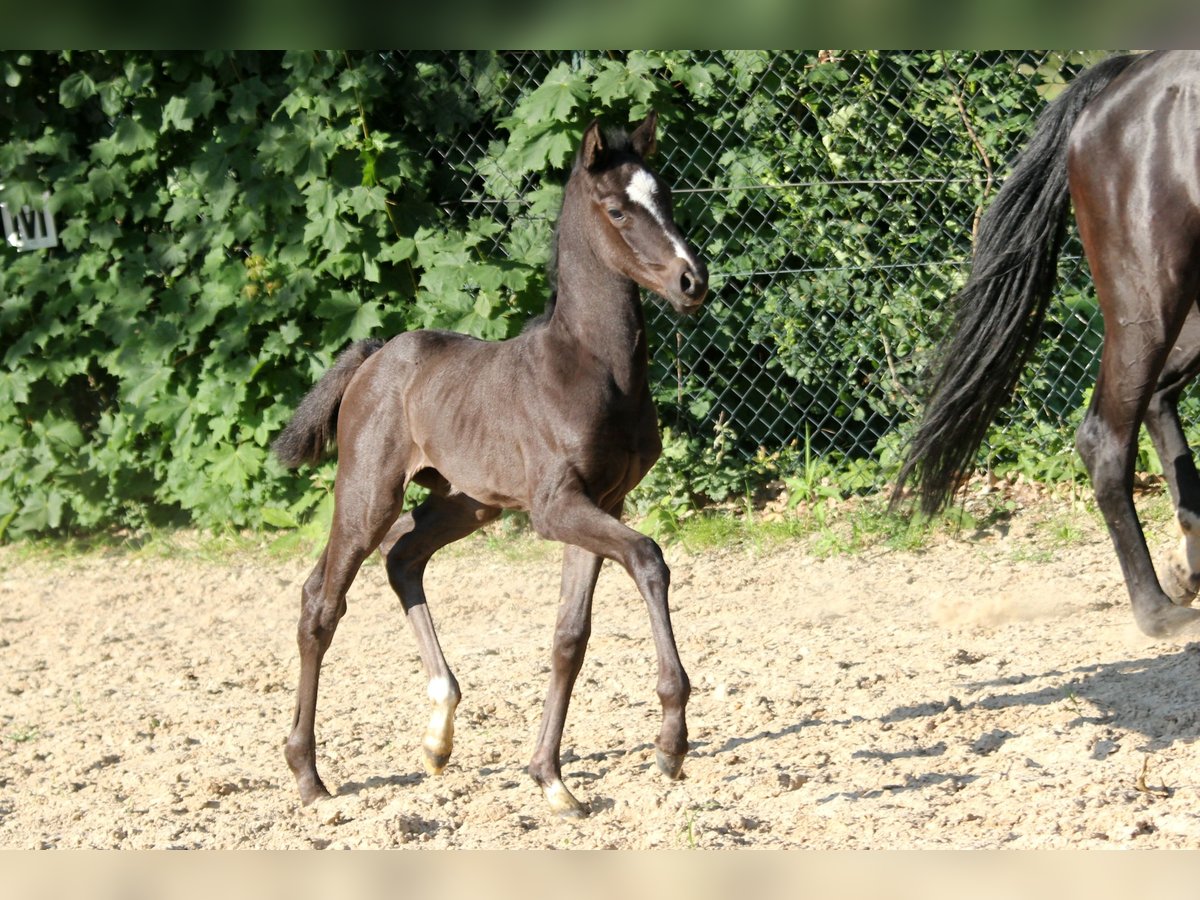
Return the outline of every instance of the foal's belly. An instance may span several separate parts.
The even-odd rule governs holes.
[[[574,462],[565,462],[561,457],[548,457],[543,461],[514,458],[507,463],[485,472],[475,465],[464,466],[458,461],[445,461],[440,465],[431,459],[411,477],[412,481],[437,493],[466,495],[484,506],[530,512],[538,497],[549,497],[561,490],[581,490],[596,506],[607,510],[617,508],[626,495],[639,483],[656,458],[632,452],[610,450],[590,460],[578,459]]]
[[[528,511],[528,505],[526,501],[510,492],[498,491],[494,488],[485,488],[457,485],[449,479],[439,470],[431,466],[427,466],[414,474],[410,480],[434,493],[445,496],[454,495],[461,495],[469,497],[482,505],[498,509],[519,510]]]

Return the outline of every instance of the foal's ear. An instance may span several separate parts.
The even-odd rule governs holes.
[[[657,112],[652,110],[630,136],[634,150],[644,159],[654,155],[657,149],[656,137],[657,117]]]
[[[580,159],[584,167],[590,170],[594,170],[603,164],[608,153],[608,147],[600,126],[599,119],[593,119],[584,132],[580,152]]]

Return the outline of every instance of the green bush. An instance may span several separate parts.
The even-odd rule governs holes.
[[[303,393],[347,341],[432,324],[499,338],[545,300],[542,265],[495,259],[479,249],[496,226],[485,221],[451,222],[438,207],[439,191],[458,174],[437,168],[425,154],[431,133],[489,113],[464,101],[459,73],[422,63],[394,72],[373,54],[122,53],[3,54],[0,61],[9,89],[0,96],[2,199],[13,209],[49,191],[62,242],[58,249],[20,254],[7,248],[0,269],[0,323],[4,378],[0,390],[0,537],[66,529],[187,522],[209,527],[259,525],[265,507],[276,524],[302,512],[321,496],[305,479],[282,473],[267,447]]]
[[[14,210],[48,193],[62,243],[48,252],[0,251],[0,539],[37,533],[174,524],[293,527],[328,497],[332,463],[307,478],[280,470],[267,447],[305,391],[349,340],[435,325],[494,339],[511,335],[546,301],[546,263],[565,172],[578,136],[593,115],[629,122],[653,107],[662,115],[663,174],[678,188],[675,215],[708,258],[713,276],[712,302],[694,323],[652,316],[656,395],[669,436],[667,457],[636,501],[647,508],[746,493],[763,480],[811,474],[813,454],[827,466],[855,466],[866,485],[879,479],[878,458],[913,411],[918,377],[969,252],[970,221],[991,190],[984,159],[998,172],[1043,100],[1091,58],[1053,53],[1032,70],[1021,54],[670,52],[611,54],[162,52],[0,53],[0,199]]]

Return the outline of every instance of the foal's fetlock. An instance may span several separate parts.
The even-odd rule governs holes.
[[[295,778],[302,805],[307,807],[316,801],[329,797],[330,793],[318,775],[310,753],[302,746],[289,743],[285,745],[285,758]]]
[[[434,704],[434,709],[422,743],[424,765],[428,773],[432,775],[440,774],[448,763],[453,748],[454,716],[460,697],[459,689],[453,681],[441,678],[431,680],[428,690],[429,697]]]
[[[656,742],[656,762],[659,770],[670,778],[677,779],[682,778],[682,769],[688,747],[685,711],[691,688],[688,676],[680,668],[677,679],[661,678],[657,687],[657,692],[663,707],[664,715],[662,729]]]
[[[422,742],[423,764],[429,775],[439,775],[448,763],[453,749],[452,745],[453,729],[452,724],[435,731],[433,721]]]

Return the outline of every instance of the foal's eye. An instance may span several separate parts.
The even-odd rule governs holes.
[[[611,206],[607,211],[608,214],[613,221],[620,221],[624,219],[624,213],[619,209]]]

